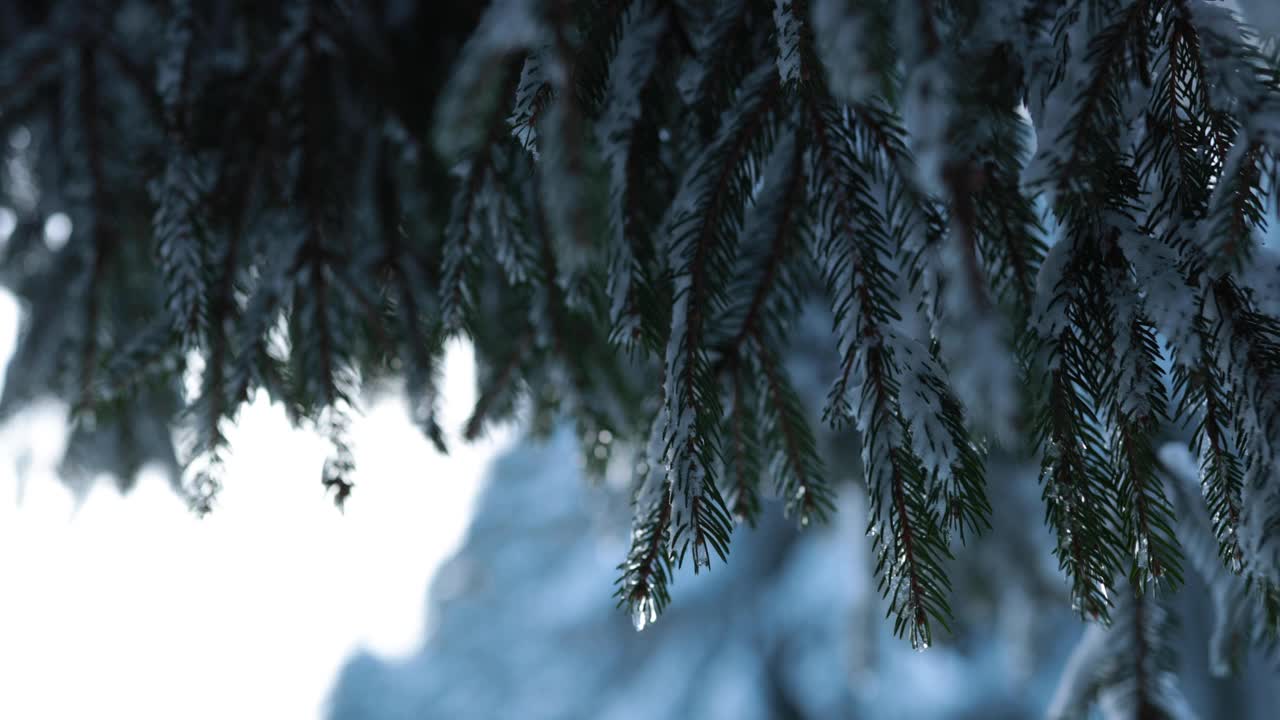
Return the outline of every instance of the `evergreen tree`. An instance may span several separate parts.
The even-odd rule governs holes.
[[[774,495],[801,526],[824,520],[848,461],[819,452],[818,428],[842,428],[859,449],[880,582],[898,633],[924,648],[949,621],[948,559],[985,528],[1003,489],[987,485],[989,451],[1038,457],[1045,515],[1075,608],[1110,629],[1109,665],[1079,685],[1122,695],[1138,717],[1177,712],[1161,653],[1164,599],[1191,567],[1231,598],[1221,621],[1264,641],[1280,620],[1280,260],[1260,242],[1280,165],[1280,59],[1275,42],[1211,0],[494,0],[488,4],[381,2],[192,3],[188,0],[67,0],[0,7],[0,130],[8,142],[0,195],[14,226],[3,249],[3,278],[29,312],[0,405],[7,414],[41,393],[65,398],[74,409],[67,472],[131,477],[146,460],[171,462],[195,510],[209,511],[223,482],[224,426],[260,390],[332,441],[322,480],[341,505],[351,492],[347,423],[359,393],[401,377],[418,425],[444,451],[436,410],[440,359],[447,339],[466,336],[476,346],[482,391],[464,433],[470,438],[519,413],[536,432],[570,417],[592,473],[626,467],[634,472],[634,543],[620,567],[618,598],[642,628],[668,604],[673,565],[705,569],[726,558],[735,525],[752,522]],[[797,325],[824,313],[834,366],[824,407],[813,412],[788,371]],[[1156,449],[1184,434],[1200,463],[1201,494],[1183,498]]]

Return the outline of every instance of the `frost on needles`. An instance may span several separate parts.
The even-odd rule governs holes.
[[[448,339],[466,337],[475,345],[481,391],[462,434],[470,439],[517,415],[536,434],[573,422],[591,473],[631,476],[636,517],[616,594],[640,627],[659,619],[678,565],[704,572],[730,556],[732,534],[776,506],[810,529],[833,512],[835,495],[850,481],[868,495],[878,579],[898,633],[922,648],[944,634],[950,618],[948,561],[988,526],[1003,489],[989,486],[985,464],[992,451],[1036,458],[1055,555],[1075,607],[1146,653],[1166,618],[1162,600],[1193,571],[1224,592],[1224,623],[1249,616],[1274,633],[1280,601],[1280,259],[1259,239],[1276,210],[1280,144],[1280,68],[1276,40],[1211,0],[499,0],[405,8],[306,0],[228,11],[190,1],[61,2],[10,12],[0,33],[0,132],[29,134],[29,143],[10,143],[0,199],[18,220],[3,250],[3,278],[29,309],[0,406],[7,415],[43,393],[67,399],[77,418],[65,469],[72,480],[105,470],[127,479],[147,460],[168,462],[198,510],[216,505],[228,425],[248,398],[262,391],[332,442],[322,480],[340,503],[352,495],[348,421],[362,394],[401,380],[416,423],[445,452],[437,411],[441,357]],[[817,393],[790,370],[797,353],[821,356],[830,371]],[[41,218],[65,212],[75,228],[64,248],[44,242]],[[828,330],[823,347],[796,346],[796,328],[818,321]],[[1171,442],[1193,453],[1196,477],[1170,471]],[[1126,673],[1161,673],[1144,654]]]

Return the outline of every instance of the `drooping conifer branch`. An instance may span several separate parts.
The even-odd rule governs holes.
[[[391,276],[396,316],[403,333],[402,351],[412,360],[405,366],[406,390],[410,404],[411,417],[439,452],[447,452],[443,429],[439,424],[437,406],[440,394],[440,376],[437,347],[442,343],[438,319],[431,320],[429,326],[425,315],[436,305],[425,291],[429,283],[421,267],[421,260],[407,240],[401,218],[403,214],[392,170],[391,148],[384,146],[378,157],[376,199],[382,224],[383,254],[379,264],[385,266]]]
[[[673,569],[672,556],[670,552],[673,499],[669,485],[659,498],[644,510],[645,516],[633,533],[630,555],[619,567],[623,574],[618,582],[620,586],[616,594],[619,606],[628,604],[635,629],[640,630],[656,619],[670,601],[668,586]]]
[[[1111,452],[1116,474],[1117,507],[1125,543],[1130,549],[1133,561],[1129,574],[1130,583],[1137,593],[1146,591],[1148,584],[1163,583],[1176,586],[1182,582],[1181,552],[1174,529],[1173,511],[1157,472],[1154,438],[1167,415],[1167,402],[1161,349],[1154,327],[1144,315],[1136,300],[1121,296],[1116,297],[1114,324],[1117,372],[1110,390],[1110,407],[1107,412],[1111,426],[1112,445]],[[1115,278],[1112,283],[1121,293],[1134,292],[1123,278]]]
[[[464,326],[472,302],[471,275],[478,259],[483,242],[483,226],[479,214],[485,201],[486,192],[493,192],[487,185],[492,178],[494,154],[504,152],[498,138],[503,136],[504,121],[502,106],[498,105],[487,119],[485,137],[474,154],[464,161],[460,175],[461,189],[454,197],[449,223],[446,228],[443,254],[440,302],[441,317],[446,331],[456,331]],[[507,60],[506,75],[499,83],[499,97],[504,97],[510,92],[519,76],[516,60]]]
[[[777,120],[778,80],[772,66],[761,66],[744,81],[734,108],[725,115],[720,137],[692,164],[683,181],[666,224],[667,244],[675,291],[672,326],[666,351],[666,430],[664,436],[665,457],[672,470],[682,511],[677,512],[675,539],[683,548],[692,546],[695,567],[709,564],[708,543],[722,555],[730,530],[722,500],[712,478],[716,448],[716,427],[722,414],[718,388],[705,344],[704,320],[711,308],[723,306],[724,280],[730,273],[734,245],[760,164],[773,141]]]
[[[1070,278],[1095,277],[1104,271],[1088,251],[1072,245],[1066,238],[1052,250],[1046,266],[1053,274],[1041,279],[1054,290],[1047,310],[1042,313],[1041,333],[1053,338],[1046,376],[1047,393],[1037,420],[1037,434],[1044,455],[1041,476],[1047,523],[1057,532],[1059,566],[1070,576],[1073,604],[1080,613],[1097,618],[1108,619],[1114,593],[1113,584],[1124,548],[1116,534],[1115,511],[1110,501],[1112,482],[1102,425],[1106,391],[1103,378],[1099,377],[1098,354],[1105,352],[1106,290],[1098,286],[1076,289]],[[1064,267],[1059,265],[1068,254],[1075,256]]]
[[[108,188],[104,156],[105,151],[101,125],[102,113],[96,45],[89,43],[77,48],[76,67],[79,85],[69,88],[78,92],[76,97],[66,99],[78,112],[78,117],[67,118],[79,128],[83,147],[87,197],[84,201],[88,212],[79,216],[89,222],[78,230],[86,240],[81,243],[85,261],[83,299],[83,336],[80,342],[80,376],[78,409],[87,410],[93,406],[94,375],[98,361],[100,324],[103,312],[102,286],[109,261],[114,253],[116,241],[106,208]]]
[[[1066,671],[1048,710],[1048,717],[1062,720],[1087,714],[1092,706],[1102,706],[1128,717],[1143,718],[1173,718],[1194,716],[1179,687],[1177,676],[1177,657],[1171,640],[1177,629],[1176,619],[1161,599],[1129,590],[1118,604],[1115,620],[1110,627],[1092,626],[1085,632],[1068,662]]]
[[[756,406],[758,402],[750,373],[751,368],[735,359],[725,369],[729,376],[730,393],[725,406],[726,417],[725,439],[722,451],[724,458],[724,485],[728,508],[736,521],[754,525],[761,511],[759,488],[763,472],[760,450],[761,436],[756,421]]]
[[[475,348],[481,385],[465,436],[517,417],[542,434],[569,416],[591,473],[635,477],[635,528],[618,598],[646,625],[667,602],[675,564],[691,552],[695,571],[726,553],[734,515],[750,523],[771,508],[773,484],[800,519],[819,519],[848,471],[821,449],[859,445],[882,584],[900,633],[924,645],[948,622],[948,554],[993,522],[984,464],[989,447],[1015,454],[1038,441],[1047,520],[1080,610],[1149,628],[1161,597],[1131,594],[1177,580],[1181,559],[1224,589],[1222,613],[1267,628],[1279,613],[1279,286],[1267,276],[1275,255],[1261,242],[1280,170],[1280,83],[1273,46],[1224,5],[1203,0],[1031,0],[1015,3],[865,0],[494,0],[488,3],[290,3],[222,8],[187,1],[97,4],[88,22],[71,0],[7,13],[0,31],[0,137],[6,141],[0,204],[16,226],[0,255],[0,274],[28,310],[0,414],[45,391],[83,410],[67,456],[97,458],[123,477],[143,461],[172,458],[162,433],[132,429],[196,425],[198,453],[213,461],[227,450],[222,428],[261,390],[298,422],[319,425],[333,447],[322,481],[345,501],[353,477],[346,426],[363,389],[405,385],[415,420],[442,447],[436,408],[444,349],[465,336]],[[1209,518],[1185,533],[1155,470],[1165,437],[1190,421],[1201,472],[1192,497]],[[1102,633],[1124,656],[1141,707],[1160,708],[1151,634]],[[187,486],[203,510],[223,478],[195,463]],[[826,425],[855,427],[830,443],[809,391],[827,386]],[[57,212],[74,220],[68,248],[40,229]],[[102,460],[107,438],[130,447]],[[139,453],[141,434],[162,439]]]
[[[193,36],[192,8],[186,0],[177,0],[168,30],[168,56],[161,68],[158,84],[165,111],[164,120],[173,150],[168,156],[162,181],[156,185],[157,207],[154,222],[158,256],[168,284],[167,308],[175,330],[189,348],[198,346],[201,334],[207,331],[207,290],[205,286],[205,244],[196,223],[203,193],[198,162],[189,153],[187,136],[190,121],[186,114]]]

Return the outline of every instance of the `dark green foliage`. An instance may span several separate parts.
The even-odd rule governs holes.
[[[1257,241],[1280,170],[1280,77],[1274,44],[1204,0],[924,0],[902,3],[829,0],[497,0],[487,3],[193,3],[182,0],[65,1],[0,9],[0,133],[9,143],[0,201],[16,218],[0,270],[29,313],[0,406],[8,414],[43,393],[66,399],[77,415],[67,466],[131,476],[149,458],[170,463],[197,510],[214,507],[227,443],[223,429],[258,391],[325,434],[334,449],[321,480],[341,505],[352,492],[347,422],[364,389],[402,379],[414,420],[442,452],[447,434],[437,418],[441,360],[448,340],[467,337],[476,349],[480,393],[462,433],[469,440],[516,416],[535,434],[571,420],[590,476],[632,475],[637,517],[617,596],[642,626],[668,604],[674,568],[690,557],[696,572],[727,556],[735,520],[752,524],[776,501],[804,527],[834,511],[838,479],[853,474],[819,449],[857,434],[879,579],[898,633],[927,646],[949,622],[948,557],[989,526],[997,496],[986,489],[986,452],[1037,453],[1059,563],[1083,615],[1131,622],[1143,639],[1165,590],[1177,586],[1205,538],[1176,535],[1184,513],[1160,479],[1159,450],[1170,432],[1192,425],[1212,543],[1273,622],[1280,579],[1280,328],[1275,291],[1255,269],[1268,255]],[[831,377],[798,378],[791,361],[799,351],[828,355]],[[63,212],[75,227],[65,248],[44,241],[43,220]],[[814,319],[832,338],[819,348],[795,347]],[[827,386],[825,408],[814,408],[807,387]],[[177,452],[160,427],[181,429]]]

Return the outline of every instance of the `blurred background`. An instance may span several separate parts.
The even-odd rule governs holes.
[[[57,475],[68,433],[66,404],[46,400],[18,413],[0,428],[0,718],[20,720],[78,720],[84,718],[324,718],[327,695],[347,656],[358,651],[380,658],[405,657],[420,645],[424,627],[423,598],[436,565],[458,547],[488,460],[511,441],[501,432],[473,444],[455,442],[450,457],[439,456],[409,418],[400,398],[375,399],[352,425],[360,489],[341,514],[317,482],[329,445],[320,435],[290,427],[283,410],[260,397],[240,414],[228,463],[229,483],[216,511],[203,519],[194,516],[160,467],[145,467],[125,496],[116,482],[68,483]],[[447,355],[450,427],[459,427],[475,397],[469,348],[458,344]],[[10,293],[0,291],[0,360],[8,361],[21,317]]]
[[[850,486],[831,525],[800,531],[774,511],[755,529],[738,527],[729,563],[695,577],[690,570],[678,573],[671,606],[656,623],[637,633],[603,590],[618,575],[614,567],[625,552],[626,494],[612,487],[591,487],[565,467],[576,440],[563,431],[546,444],[520,444],[494,462],[461,549],[438,570],[428,599],[426,636],[418,652],[396,660],[361,651],[346,665],[334,689],[330,717],[335,720],[433,718],[989,718],[1038,718],[1050,713],[1061,680],[1085,628],[1070,607],[1040,514],[1036,472],[1027,466],[993,464],[995,527],[953,562],[955,624],[953,635],[921,653],[892,635],[892,624],[872,578],[873,562],[860,492]],[[1210,673],[1210,628],[1196,618],[1211,618],[1207,590],[1194,577],[1174,602],[1178,615],[1192,620],[1180,630],[1180,679],[1194,718],[1271,718],[1280,677],[1262,656],[1251,656],[1238,676],[1222,679]]]
[[[854,436],[826,435],[820,441],[842,488],[832,524],[801,530],[773,506],[758,527],[738,526],[729,562],[696,576],[688,566],[674,579],[672,603],[657,622],[638,633],[610,594],[626,551],[631,515],[627,467],[590,482],[579,469],[578,438],[565,428],[534,439],[512,426],[469,444],[451,436],[451,455],[440,456],[412,423],[398,393],[364,398],[352,428],[357,489],[341,513],[317,483],[329,446],[320,435],[290,427],[283,409],[258,396],[238,417],[218,508],[202,520],[191,513],[160,466],[144,467],[125,495],[117,482],[60,478],[70,408],[44,399],[5,419],[0,429],[0,720],[112,718],[395,720],[636,719],[1036,718],[1049,716],[1072,663],[1088,662],[1085,624],[1072,612],[1044,519],[1036,468],[1016,458],[992,457],[989,482],[994,527],[950,561],[955,625],[924,653],[895,638],[876,584]],[[1280,686],[1274,656],[1223,654],[1241,639],[1216,637],[1208,622],[1214,597],[1193,572],[1172,602],[1179,677],[1191,714],[1201,718],[1275,718]],[[444,428],[460,429],[476,397],[473,353],[461,341],[450,348],[445,369]],[[9,362],[20,326],[33,320],[9,291],[0,290],[0,368]],[[795,381],[819,402],[826,388],[802,330],[796,337]],[[57,252],[76,231],[69,215],[39,210],[46,250]],[[0,250],[15,232],[16,211],[0,204]],[[17,153],[33,142],[30,132],[0,139]],[[1245,0],[1276,24],[1275,0]],[[1263,281],[1276,282],[1280,268],[1259,267]],[[807,331],[830,338],[824,319]],[[9,163],[6,174],[30,172],[22,163]],[[1175,479],[1196,492],[1194,476]]]

